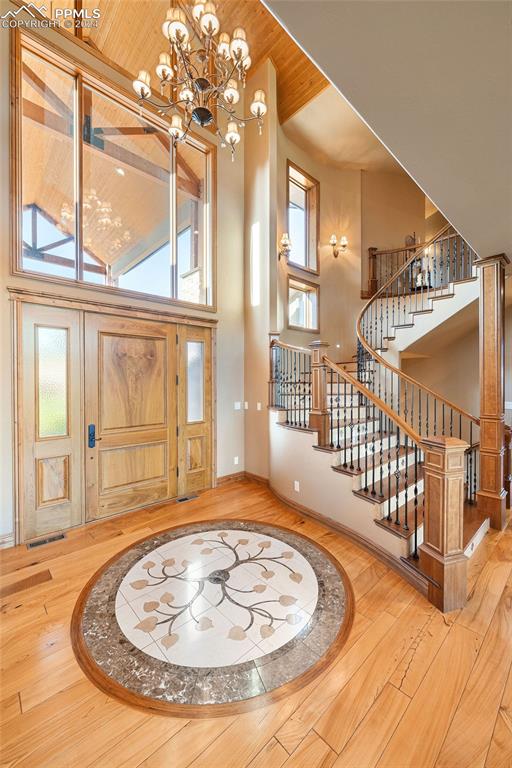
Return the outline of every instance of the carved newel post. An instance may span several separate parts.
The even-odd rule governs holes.
[[[329,343],[324,341],[315,341],[308,345],[312,350],[312,389],[311,408],[309,418],[309,427],[314,430],[318,430],[318,445],[323,446],[327,445],[329,441],[329,412],[327,406],[327,384],[326,367],[322,360],[326,348],[329,347]]]
[[[477,261],[476,265],[480,271],[479,341],[480,353],[480,479],[477,497],[479,510],[490,517],[491,527],[502,530],[506,523],[506,491],[504,485],[505,424],[504,419],[504,295],[505,265],[510,262],[505,253]]]
[[[461,440],[450,437],[433,437],[422,440],[421,448],[424,453],[424,491],[425,505],[424,540],[420,548],[420,558],[421,570],[429,577],[428,599],[443,612],[451,611],[461,607],[466,603],[467,589],[467,561],[463,551],[464,471],[464,454],[469,445]]]

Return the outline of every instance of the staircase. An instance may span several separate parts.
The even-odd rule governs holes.
[[[317,342],[305,349],[283,344],[276,339],[271,342],[270,404],[279,414],[279,425],[318,436],[312,448],[328,457],[331,469],[345,484],[340,490],[340,497],[349,487],[359,510],[361,501],[369,509],[378,533],[366,535],[376,545],[384,548],[419,573],[428,571],[421,559],[426,500],[424,484],[425,443],[440,438],[457,438],[467,444],[464,456],[464,554],[469,557],[489,528],[489,520],[477,511],[477,493],[479,482],[479,419],[401,371],[396,364],[396,351],[389,348],[404,330],[413,335],[415,327],[427,316],[434,318],[439,308],[452,301],[457,312],[457,295],[467,301],[468,291],[476,292],[478,279],[474,265],[476,254],[451,226],[447,226],[428,242],[385,257],[374,273],[374,291],[357,320],[357,354],[355,360],[337,364],[323,354],[324,344]],[[331,488],[329,481],[318,464],[318,481]]]

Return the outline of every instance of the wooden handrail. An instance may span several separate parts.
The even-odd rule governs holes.
[[[449,408],[480,426],[480,419],[469,413],[441,395],[404,372],[387,361],[372,348],[365,338],[362,329],[362,321],[365,314],[371,304],[385,293],[388,287],[392,285],[397,278],[407,270],[412,263],[418,259],[418,253],[414,252],[409,258],[395,274],[387,280],[367,302],[363,307],[358,318],[356,328],[358,338],[362,345],[373,358],[389,370],[395,373],[402,379],[414,385],[443,403]],[[423,251],[439,239],[452,226],[447,223],[438,233],[422,246],[421,251]]]
[[[287,344],[276,339],[271,341],[270,347],[277,347],[289,350],[303,353],[311,356],[311,350],[306,348],[301,347]]]
[[[393,249],[375,250],[374,255],[378,256],[414,250],[422,250],[430,246],[434,239],[436,242],[458,236],[457,232],[444,236],[440,233],[451,226],[450,224],[444,226],[442,230],[431,240],[409,246],[405,246]]]
[[[380,398],[363,384],[356,378],[332,361],[325,355],[322,359],[326,366],[338,374],[362,394],[376,405],[380,410],[417,444],[421,442],[422,438],[407,422],[394,411]]]

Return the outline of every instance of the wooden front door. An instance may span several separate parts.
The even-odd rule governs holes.
[[[82,509],[83,424],[80,394],[82,377],[81,338],[81,313],[77,310],[27,304],[22,307],[20,317],[20,333],[21,347],[17,370],[18,382],[19,465],[18,469],[20,498],[20,527],[18,538],[23,541],[35,538],[80,524],[83,520]]]
[[[173,324],[87,313],[85,319],[85,339],[86,519],[91,520],[131,510],[175,497],[177,493],[177,417],[176,386],[177,326]]]

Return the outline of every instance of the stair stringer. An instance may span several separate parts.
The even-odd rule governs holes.
[[[383,550],[397,560],[409,556],[409,544],[406,540],[375,524],[375,507],[353,493],[353,481],[351,477],[332,471],[333,460],[332,453],[314,450],[317,440],[317,432],[283,428],[282,423],[285,417],[282,412],[269,410],[270,467],[270,486],[279,496],[320,516],[329,522],[343,526],[378,549]],[[300,492],[294,492],[294,481],[300,481]]]
[[[480,285],[479,277],[472,281],[456,283],[452,285],[453,296],[441,299],[430,301],[433,312],[422,314],[410,313],[411,320],[414,324],[413,327],[395,327],[395,339],[386,341],[387,349],[381,352],[382,357],[392,364],[397,365],[399,354],[423,337],[440,326],[468,305],[479,299]]]

